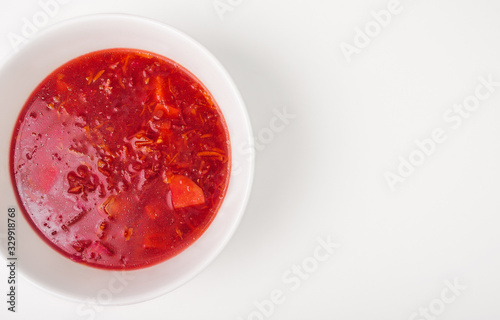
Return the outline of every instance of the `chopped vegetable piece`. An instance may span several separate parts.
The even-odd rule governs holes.
[[[174,118],[178,116],[179,114],[179,109],[163,103],[157,103],[154,111],[155,113],[154,114],[160,118],[164,115],[168,117]]]
[[[109,218],[115,219],[128,214],[134,210],[133,203],[128,199],[126,195],[122,193],[118,195],[108,197],[102,205],[103,211],[107,214]]]
[[[149,234],[145,236],[143,244],[143,248],[148,249],[159,249],[163,250],[167,249],[169,245],[168,241],[168,237],[166,234],[160,233],[152,233],[154,234]]]
[[[92,80],[92,82],[94,82],[98,80],[105,71],[106,70],[102,70],[100,71],[96,74]]]
[[[205,203],[205,199],[203,191],[199,186],[190,179],[182,175],[174,175],[167,179],[167,183],[169,184],[172,195],[172,203],[175,208],[180,208],[197,205]]]
[[[159,76],[158,75],[155,79],[155,96],[157,101],[161,103],[165,102],[167,97],[167,83],[163,77]]]
[[[183,235],[179,228],[176,228],[176,232],[179,237],[179,238],[183,239]]]
[[[127,228],[129,229],[125,230],[124,235],[126,241],[129,241],[131,236],[132,236],[133,232],[133,228]]]

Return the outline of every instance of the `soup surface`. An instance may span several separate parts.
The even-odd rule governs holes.
[[[34,91],[23,108],[15,127],[11,145],[10,163],[12,179],[24,214],[41,237],[62,254],[75,261],[95,267],[114,269],[137,269],[158,263],[178,254],[200,237],[214,218],[224,198],[229,180],[230,164],[230,150],[229,135],[223,116],[212,96],[199,80],[177,63],[156,54],[130,49],[110,49],[86,54],[63,65],[47,77]]]

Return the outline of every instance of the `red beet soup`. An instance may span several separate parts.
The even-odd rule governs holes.
[[[134,49],[111,49],[86,54],[64,64],[43,80],[26,102],[16,124],[11,144],[10,159],[11,176],[20,206],[26,218],[43,239],[59,252],[72,260],[94,267],[109,269],[135,269],[153,265],[175,256],[199,238],[213,220],[225,196],[230,175],[230,145],[228,131],[222,114],[213,97],[199,80],[179,64],[160,55]]]

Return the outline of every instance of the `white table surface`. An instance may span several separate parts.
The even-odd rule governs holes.
[[[99,307],[62,300],[19,278],[17,313],[7,312],[7,303],[0,302],[0,319],[228,319],[299,319],[342,320],[500,319],[500,109],[500,0],[400,0],[219,0],[67,0],[52,9],[54,13],[47,21],[39,20],[40,28],[72,17],[103,12],[127,13],[153,18],[180,29],[208,48],[226,67],[239,88],[246,103],[258,145],[254,186],[246,214],[230,243],[217,259],[192,281],[177,290],[150,302],[120,307]],[[22,36],[23,25],[41,13],[47,0],[0,1],[0,64],[13,53],[12,35]],[[7,267],[0,267],[0,301],[7,301]],[[327,250],[319,246],[322,241],[335,243]],[[276,113],[288,114],[281,120],[276,120]]]

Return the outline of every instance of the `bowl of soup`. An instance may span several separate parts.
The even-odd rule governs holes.
[[[148,300],[173,290],[194,277],[220,253],[234,232],[244,212],[251,188],[254,155],[251,128],[242,98],[227,72],[210,52],[190,37],[167,25],[143,18],[123,15],[94,15],[66,21],[47,29],[11,57],[0,69],[0,94],[3,98],[2,137],[2,203],[6,218],[0,224],[11,241],[1,249],[3,259],[16,262],[16,270],[34,284],[59,296],[78,301],[95,301],[102,304],[126,304]]]

